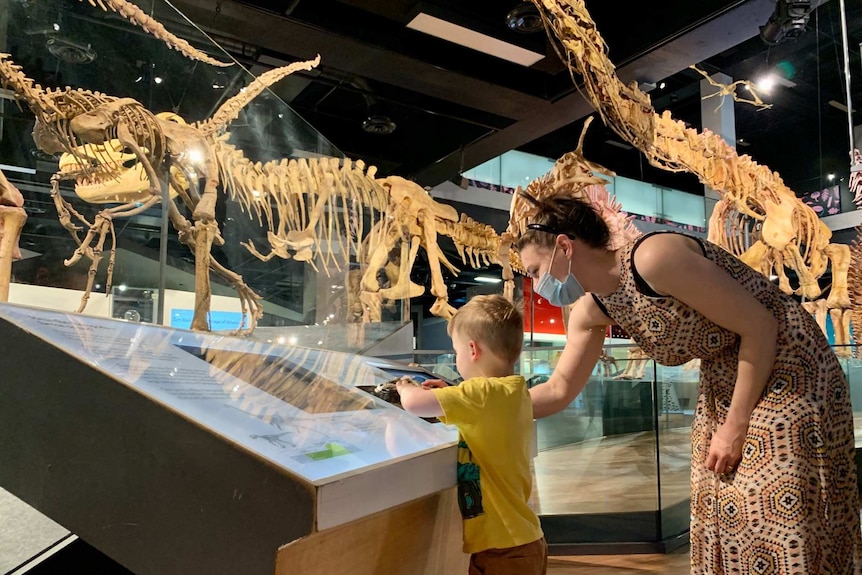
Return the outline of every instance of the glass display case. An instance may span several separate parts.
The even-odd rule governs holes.
[[[4,362],[0,401],[0,419],[3,423],[1,486],[113,558],[147,572],[189,572],[188,565],[215,558],[194,556],[249,528],[237,541],[255,541],[240,551],[232,541],[225,552],[244,555],[243,561],[231,559],[244,572],[256,572],[247,565],[273,560],[277,547],[309,534],[338,527],[415,500],[439,494],[455,487],[456,429],[417,418],[363,390],[404,374],[397,367],[363,356],[51,311],[0,303],[0,335],[10,356],[31,360]],[[98,527],[113,522],[139,525],[135,539]],[[153,568],[157,556],[166,563]],[[194,524],[194,535],[184,534]]]
[[[221,106],[243,93],[256,77],[268,70],[254,58],[242,59],[243,47],[231,46],[235,59],[165,0],[137,2],[136,7],[213,59],[232,65],[224,67],[191,60],[117,14],[83,2],[0,0],[0,49],[29,78],[44,89],[78,88],[138,101],[154,114],[168,113],[174,122],[190,124],[210,119]],[[81,304],[91,261],[87,256],[67,265],[79,244],[59,222],[49,180],[59,170],[59,156],[37,148],[33,138],[34,116],[26,104],[18,105],[12,90],[0,90],[0,168],[23,195],[28,218],[21,236],[22,259],[13,263],[9,302],[74,312]],[[338,250],[334,242],[322,242],[310,263],[278,257],[265,261],[253,256],[244,243],[266,256],[272,251],[268,233],[278,221],[268,221],[221,190],[215,209],[215,219],[224,242],[216,242],[211,256],[227,269],[238,274],[261,299],[264,311],[260,326],[332,325],[349,323],[351,301],[348,286],[355,285],[360,266],[354,259],[326,274],[319,257]],[[165,212],[159,203],[128,218],[114,219],[85,311],[89,315],[124,318],[126,313],[142,322],[187,327],[194,307],[195,257],[173,226],[166,223]],[[308,82],[307,72],[297,72],[251,98],[246,98],[235,119],[227,125],[227,143],[240,151],[249,164],[329,157],[343,159],[344,155],[283,101],[299,93]],[[72,222],[86,229],[101,210],[116,206],[105,193],[106,183],[60,181],[60,194],[83,219]],[[235,329],[243,320],[240,303],[229,281],[213,273],[210,323],[214,329]],[[408,308],[397,302],[382,307],[383,320],[404,321]],[[147,293],[149,303],[129,300],[129,293]],[[192,211],[175,198],[182,216],[192,220]],[[111,253],[115,259],[110,283],[107,263]],[[369,213],[356,213],[354,218],[370,221]],[[269,58],[272,67],[290,63]],[[116,249],[109,249],[115,237]]]
[[[686,541],[689,524],[691,445],[690,432],[698,395],[699,361],[679,366],[664,366],[641,354],[636,346],[623,343],[607,344],[583,391],[562,411],[536,421],[538,452],[533,461],[533,490],[530,505],[540,517],[549,543],[557,553],[619,553],[621,546],[634,551],[667,551]],[[847,376],[856,416],[857,467],[862,468],[862,364],[856,348],[835,348]],[[531,387],[548,381],[563,347],[534,347],[523,350],[518,369]],[[417,352],[415,358],[431,370],[452,362],[452,352]]]

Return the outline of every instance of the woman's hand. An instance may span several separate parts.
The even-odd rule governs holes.
[[[705,465],[707,469],[719,474],[727,474],[732,472],[742,459],[742,449],[744,445],[747,433],[747,426],[735,426],[731,424],[725,424],[720,426],[713,435],[710,442]]]

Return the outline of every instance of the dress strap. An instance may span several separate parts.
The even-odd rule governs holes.
[[[596,294],[590,293],[594,301],[604,315],[611,319],[612,319],[606,307]]]

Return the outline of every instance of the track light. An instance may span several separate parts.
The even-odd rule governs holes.
[[[768,45],[776,45],[787,39],[796,39],[804,33],[812,9],[811,0],[777,0],[775,10],[765,25],[760,28],[760,39]]]

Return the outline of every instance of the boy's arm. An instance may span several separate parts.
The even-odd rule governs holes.
[[[402,407],[408,412],[419,417],[439,417],[444,415],[443,410],[434,392],[430,389],[424,389],[409,383],[400,381],[396,383],[396,388],[399,394]]]

